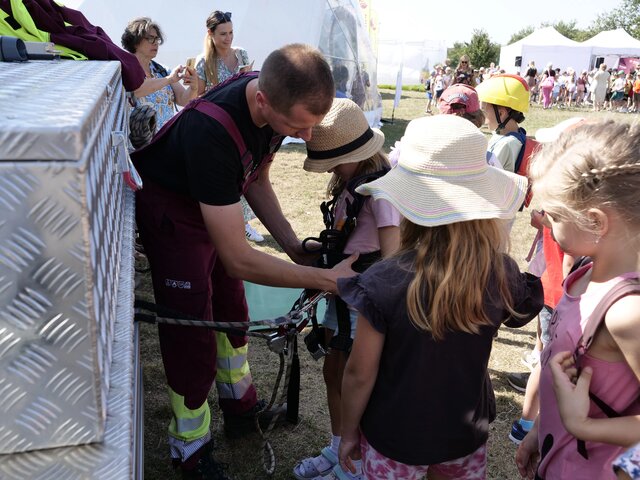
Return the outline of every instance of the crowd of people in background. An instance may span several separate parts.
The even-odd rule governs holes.
[[[560,68],[548,62],[544,69],[537,68],[533,60],[520,71],[520,75],[527,81],[531,95],[530,104],[541,106],[545,109],[591,108],[595,111],[607,110],[623,113],[640,112],[640,71],[615,70],[602,63],[597,67],[590,70],[577,71],[569,66]],[[437,105],[443,91],[452,84],[465,84],[475,87],[495,75],[506,73],[504,69],[492,63],[487,67],[473,68],[467,55],[462,55],[456,67],[452,67],[449,59],[438,65],[430,72],[423,72],[420,81],[425,87],[427,98],[426,113],[433,113],[433,104]]]

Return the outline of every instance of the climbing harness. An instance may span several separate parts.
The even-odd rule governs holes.
[[[134,320],[154,324],[163,324],[207,328],[234,335],[246,335],[266,340],[269,350],[279,355],[279,369],[270,400],[266,407],[255,415],[256,429],[263,439],[263,467],[268,476],[274,475],[276,467],[275,454],[267,435],[275,426],[278,416],[275,414],[264,432],[260,427],[259,416],[272,409],[278,410],[287,403],[286,419],[292,423],[297,423],[299,410],[300,368],[298,353],[298,335],[316,315],[317,305],[320,300],[326,297],[328,293],[305,289],[287,314],[273,319],[245,322],[223,322],[207,321],[137,298],[134,304]],[[248,330],[248,325],[264,327],[259,331]]]
[[[341,194],[335,195],[329,200],[324,202],[320,205],[325,229],[316,237],[308,237],[302,243],[303,249],[308,253],[320,254],[316,267],[331,268],[349,256],[343,253],[349,237],[357,225],[357,218],[365,202],[367,197],[356,192],[357,187],[377,179],[386,174],[389,170],[385,168],[378,171],[357,176],[348,182],[344,190],[352,196],[353,201],[345,199],[345,219],[336,219],[336,207]],[[317,360],[325,356],[329,348],[349,353],[352,346],[350,314],[347,304],[339,297],[335,297],[336,312],[338,323],[338,333],[331,338],[328,346],[325,341],[325,329],[318,324],[314,314],[311,318],[312,329],[310,333],[305,336],[304,341],[312,357]],[[358,259],[352,266],[354,271],[361,272],[382,257],[378,251],[360,255]],[[319,244],[320,248],[311,248],[310,241]]]

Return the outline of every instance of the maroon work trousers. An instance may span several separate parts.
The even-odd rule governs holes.
[[[136,219],[141,241],[150,265],[156,304],[205,320],[224,321],[249,321],[248,308],[245,297],[243,282],[227,275],[206,230],[198,202],[186,196],[168,190],[145,178],[144,188],[136,194]],[[196,410],[205,402],[216,375],[216,339],[214,330],[206,328],[170,325],[158,325],[162,359],[169,387],[184,398],[185,407]],[[220,406],[224,411],[233,414],[245,412],[254,406],[258,399],[253,384],[240,400],[220,400]],[[246,345],[248,338],[244,336],[227,335],[234,349]]]

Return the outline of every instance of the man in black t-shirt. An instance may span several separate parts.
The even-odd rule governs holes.
[[[150,263],[155,297],[158,304],[198,318],[219,321],[249,321],[242,280],[273,286],[320,289],[335,292],[337,278],[353,275],[350,258],[331,271],[304,266],[308,260],[297,237],[283,214],[269,178],[270,161],[285,135],[309,140],[312,128],[319,123],[331,106],[334,90],[331,70],[320,53],[308,46],[294,44],[279,49],[268,56],[259,75],[246,74],[209,91],[200,99],[189,105],[143,149],[132,155],[144,181],[144,187],[137,195],[136,214],[141,240]],[[221,471],[211,455],[210,413],[206,398],[215,378],[227,436],[236,437],[253,428],[255,414],[265,405],[257,400],[247,360],[247,337],[212,333],[209,329],[167,325],[159,325],[161,351],[169,388],[173,416],[169,429],[169,443],[173,460],[191,478],[207,478],[203,470]],[[296,264],[284,261],[254,249],[246,242],[240,197],[243,193],[253,210],[283,249]],[[212,116],[211,109],[221,108],[237,131]],[[239,150],[239,142],[243,143],[250,158]],[[226,478],[223,472],[214,478]]]

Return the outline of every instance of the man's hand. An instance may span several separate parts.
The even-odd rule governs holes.
[[[354,253],[344,260],[339,263],[329,271],[328,270],[334,283],[334,287],[331,289],[327,289],[332,293],[338,294],[337,287],[337,280],[340,278],[346,278],[354,276],[358,273],[352,270],[351,265],[356,261],[359,256],[359,253]]]
[[[300,265],[313,266],[319,257],[319,251],[321,247],[319,243],[314,241],[307,241],[305,244],[306,249],[302,247],[302,243],[299,242],[290,248],[288,248],[286,252],[291,259],[291,260]],[[318,253],[314,253],[317,249]]]

